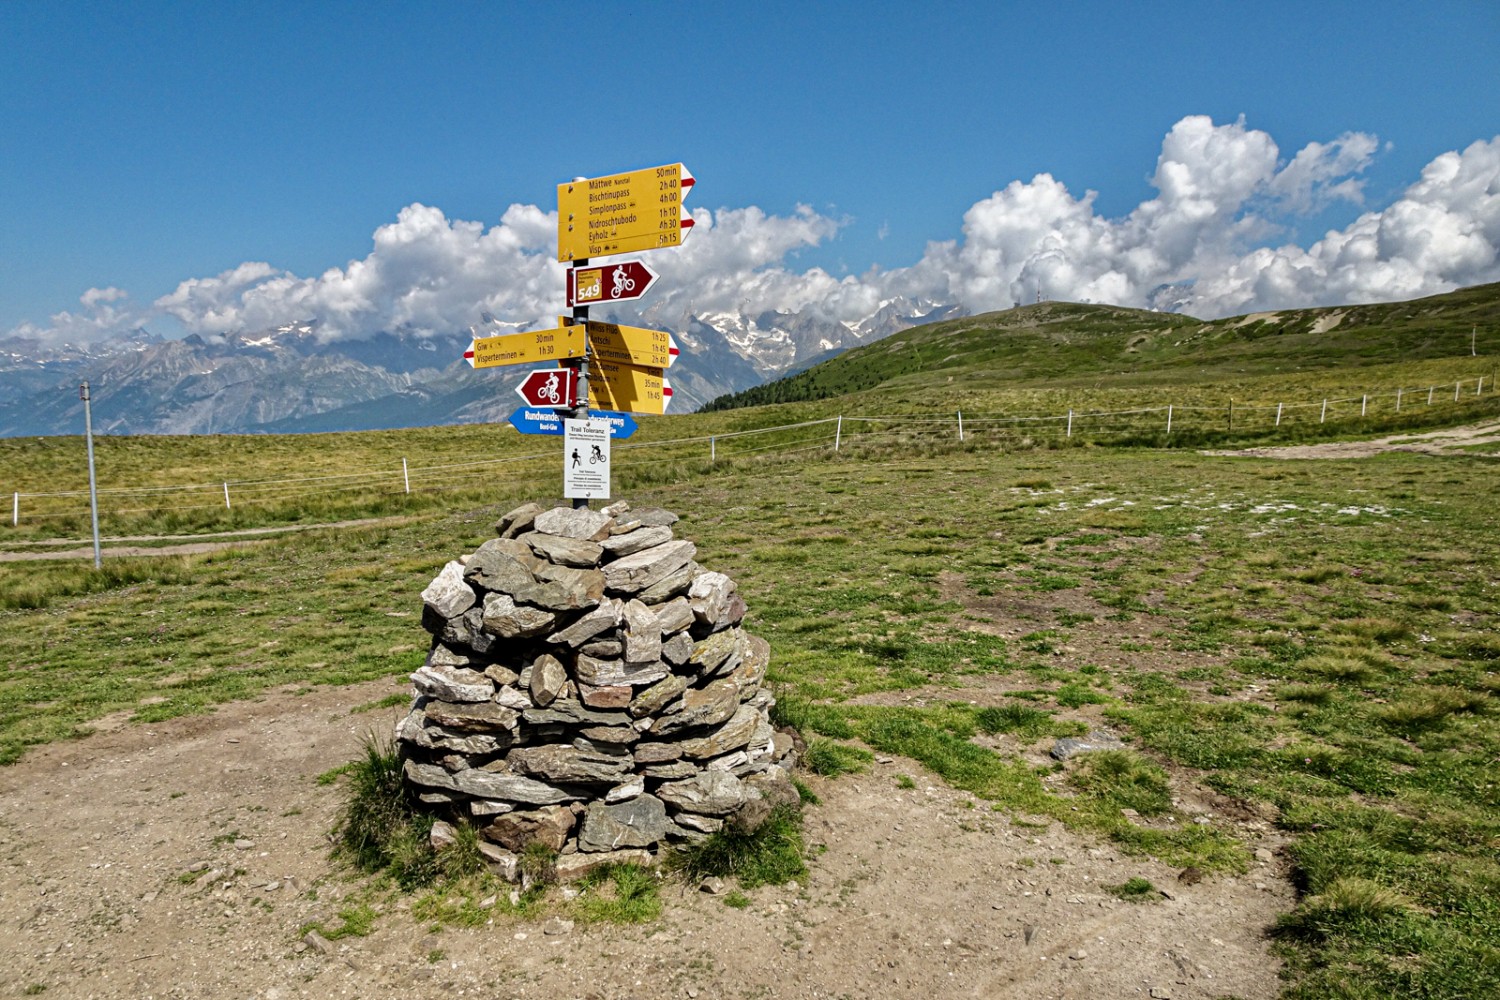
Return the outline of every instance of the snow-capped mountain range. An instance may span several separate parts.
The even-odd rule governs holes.
[[[358,340],[321,338],[314,322],[208,338],[195,335],[169,341],[142,329],[94,345],[50,347],[35,341],[0,338],[0,436],[76,434],[82,431],[82,407],[76,387],[89,380],[95,430],[105,434],[273,433],[350,430],[504,421],[521,402],[513,391],[523,368],[472,370],[461,359],[472,334],[467,330],[430,338],[392,332]],[[688,412],[725,393],[736,392],[806,367],[849,348],[919,325],[960,315],[958,307],[896,299],[857,323],[837,322],[810,311],[690,316],[678,324],[649,323],[674,334],[682,352],[668,374],[674,390],[672,413]],[[482,326],[488,336],[524,328],[485,317]]]

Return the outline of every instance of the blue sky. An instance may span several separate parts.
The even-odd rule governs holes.
[[[80,337],[139,322],[168,334],[324,311],[352,289],[370,298],[345,333],[405,322],[419,331],[461,318],[462,302],[400,307],[414,287],[481,258],[491,270],[470,281],[517,285],[552,281],[537,217],[502,219],[513,204],[553,212],[558,181],[681,160],[699,179],[687,207],[710,212],[676,264],[680,281],[761,289],[752,304],[796,308],[842,295],[846,313],[897,292],[960,299],[972,310],[1005,306],[1028,281],[1056,296],[1142,304],[1163,283],[1206,289],[1188,309],[1202,314],[1343,297],[1392,297],[1500,275],[1482,253],[1497,243],[1489,161],[1500,154],[1500,5],[1492,3],[897,3],[623,4],[85,3],[0,1],[0,331]],[[1399,202],[1436,158],[1481,144],[1464,159],[1479,185],[1444,201],[1444,231],[1471,244],[1439,261],[1401,250],[1390,274],[1344,274],[1320,238]],[[1183,154],[1198,193],[1260,154],[1259,167],[1225,199],[1213,193],[1218,228],[1185,234],[1153,221],[1182,207],[1141,208],[1163,198],[1159,165],[1173,137],[1205,155]],[[396,244],[435,237],[443,245],[420,261],[377,258],[380,227]],[[521,323],[561,305],[514,293],[485,301]],[[1301,277],[1263,287],[1247,269],[1289,262]],[[463,247],[486,233],[522,243],[519,251]],[[1303,177],[1276,177],[1314,142]],[[710,293],[695,304],[678,288],[680,309],[726,308]],[[1290,248],[1276,260],[1248,258],[1257,247]],[[338,289],[313,284],[330,268],[342,271]],[[1048,173],[1059,188],[1029,186]]]

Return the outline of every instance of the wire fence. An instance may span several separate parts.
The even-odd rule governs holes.
[[[791,424],[663,440],[613,442],[616,471],[628,470],[638,455],[644,464],[685,469],[821,452],[836,455],[888,454],[935,445],[1017,447],[1064,443],[1192,444],[1205,438],[1299,436],[1323,424],[1341,431],[1411,417],[1413,409],[1447,418],[1453,410],[1493,398],[1497,389],[1489,375],[1447,385],[1278,403],[1176,404],[1115,410],[1073,409],[1051,413],[915,413],[832,416]],[[154,516],[247,507],[270,509],[322,499],[391,497],[465,490],[505,474],[549,474],[559,460],[556,448],[471,461],[415,466],[405,457],[394,458],[383,467],[339,473],[107,488],[97,490],[101,517]],[[89,516],[88,489],[12,493],[10,526]]]

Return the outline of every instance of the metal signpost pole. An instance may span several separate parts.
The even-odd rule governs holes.
[[[578,373],[575,405],[569,414],[572,419],[587,420],[589,416],[589,389],[588,382],[590,349],[586,338],[583,357],[572,361]],[[574,306],[572,311],[575,324],[580,322],[584,327],[586,336],[589,310],[589,306]],[[574,498],[573,503],[574,509],[588,508],[589,504],[586,498]],[[588,264],[588,258],[569,262],[570,271]]]
[[[89,383],[85,381],[79,386],[80,398],[84,403],[85,428],[91,507],[94,564],[96,569],[102,569],[102,558],[100,541],[94,451],[92,437],[90,395]]]

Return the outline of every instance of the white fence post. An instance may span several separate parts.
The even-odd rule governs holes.
[[[410,487],[409,474],[407,459],[403,457],[402,461],[403,471],[403,477],[405,489],[405,493],[409,494],[411,491]]]
[[[1431,405],[1434,391],[1434,387],[1430,387],[1427,402],[1428,405]]]
[[[1326,418],[1327,401],[1326,397],[1322,403],[1322,409],[1320,415],[1320,424],[1325,422]]]
[[[1283,405],[1281,402],[1278,402],[1275,424],[1276,427],[1279,427],[1281,421]]]
[[[1366,416],[1368,395],[1362,395],[1361,414],[1362,418]]]
[[[1073,424],[1073,411],[1070,407],[1067,417],[1067,427],[1066,436],[1070,438]]]
[[[1455,385],[1454,401],[1457,402],[1459,401],[1461,382],[1456,382]]]
[[[1476,396],[1481,395],[1482,391],[1483,376],[1480,376],[1477,383],[1476,388]]]
[[[958,435],[960,443],[964,443],[964,434],[961,409],[957,413],[957,417]]]
[[[710,437],[711,455],[711,462],[716,462],[716,438],[712,436]]]
[[[1167,412],[1167,419],[1166,432],[1169,436],[1172,428],[1173,414],[1173,405],[1169,404]]]
[[[1396,399],[1396,412],[1399,413],[1401,408],[1402,389],[1398,387]]]
[[[227,481],[223,482],[223,490],[226,509],[231,509],[229,490]]]
[[[13,527],[18,525],[19,505],[19,493],[17,492],[13,494]]]
[[[836,427],[835,450],[837,453],[840,449],[841,433],[843,416],[839,415]]]

